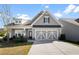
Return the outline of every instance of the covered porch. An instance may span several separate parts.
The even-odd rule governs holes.
[[[17,37],[21,36],[28,39],[28,38],[32,39],[32,27],[30,26],[24,26],[26,27],[22,26],[16,26],[18,27],[12,26],[14,27],[10,27],[8,28],[9,32],[8,30],[9,38],[15,37],[13,36]]]

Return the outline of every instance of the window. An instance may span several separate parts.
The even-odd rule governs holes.
[[[19,21],[16,21],[17,24],[21,23],[21,21],[17,20]]]
[[[45,24],[49,23],[49,16],[45,16],[44,19],[44,23],[47,23]]]
[[[18,21],[15,22],[18,23]]]
[[[21,21],[18,22],[21,23]]]

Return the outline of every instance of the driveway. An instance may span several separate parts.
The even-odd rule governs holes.
[[[79,54],[79,47],[69,43],[60,41],[35,41],[30,50],[28,54],[31,55],[70,55],[73,54],[71,55],[78,54]]]

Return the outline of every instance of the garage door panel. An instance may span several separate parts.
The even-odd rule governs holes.
[[[37,31],[36,34],[36,39],[42,39],[41,36],[42,36],[40,31]]]
[[[36,34],[36,39],[39,40],[44,40],[48,39],[49,40],[53,40],[57,38],[57,32],[53,31],[37,31]]]
[[[41,39],[45,39],[46,36],[45,31],[37,31],[36,34],[36,39],[43,40]]]
[[[49,39],[53,39],[53,32],[48,32],[47,35],[48,40]]]
[[[44,31],[42,31],[42,39],[45,39],[46,37],[46,32]]]
[[[54,35],[53,36],[54,39],[57,39],[57,32],[53,32]]]

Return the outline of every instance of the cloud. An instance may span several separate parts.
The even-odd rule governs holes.
[[[63,12],[64,14],[68,14],[72,12],[73,12],[76,7],[76,6],[72,4],[67,7],[66,8]]]
[[[30,20],[30,17],[26,14],[17,14],[16,18],[17,17],[19,19],[23,19]]]
[[[59,12],[59,11],[53,15],[57,16],[56,17],[60,18],[69,14],[70,13],[74,12],[74,11],[77,6],[76,6],[72,4],[70,5],[69,5],[64,9],[66,10]]]
[[[59,11],[53,14],[55,15],[55,16],[59,18],[64,17],[70,14],[71,13],[79,13],[79,6],[78,6],[71,4],[72,5],[68,5],[65,9],[64,11]]]
[[[50,6],[46,6],[44,7],[48,9],[49,7]]]
[[[79,14],[79,6],[77,6],[74,11],[76,14],[78,12]]]
[[[61,16],[63,15],[59,12],[53,14],[55,15],[55,16],[59,18],[63,17]]]

